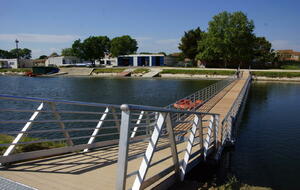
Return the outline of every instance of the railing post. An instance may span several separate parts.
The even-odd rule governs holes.
[[[159,113],[156,122],[153,133],[152,134],[143,159],[141,164],[134,182],[132,188],[132,190],[136,190],[140,189],[144,181],[148,170],[154,153],[162,130],[165,122],[166,114],[167,113]]]
[[[3,156],[8,156],[14,149],[16,145],[14,144],[17,144],[21,139],[24,135],[24,131],[25,132],[31,127],[32,123],[31,121],[35,120],[35,119],[38,115],[40,113],[39,111],[43,109],[44,103],[42,102],[37,109],[30,118],[29,120],[22,129],[21,131],[13,141],[12,143],[7,149],[4,153]]]
[[[119,132],[120,130],[120,122],[118,117],[116,113],[117,113],[115,108],[113,106],[111,109],[112,115],[115,121],[116,126],[118,130]]]
[[[213,132],[213,128],[214,118],[212,115],[210,120],[209,118],[209,127],[208,125],[206,137],[204,140],[204,159],[206,159],[207,154],[210,143],[211,133]]]
[[[122,111],[121,118],[121,125],[120,130],[119,147],[118,155],[117,174],[116,189],[119,190],[124,190],[126,187],[127,170],[128,160],[129,137],[129,134],[131,122],[131,116],[129,106],[125,104],[124,104],[120,107]]]
[[[100,129],[103,124],[104,121],[108,114],[109,110],[109,109],[107,106],[103,114],[100,119],[101,120],[97,123],[96,127],[93,132],[87,144],[88,144],[88,145],[93,143]],[[87,152],[88,150],[88,148],[87,148],[82,152]]]
[[[179,163],[177,150],[175,137],[173,129],[173,123],[171,119],[171,113],[168,113],[166,117],[166,126],[170,143],[171,150],[173,161],[175,168],[175,173],[178,174],[178,178],[179,176]]]
[[[219,115],[214,115],[214,132],[215,146],[217,150],[218,148],[218,134],[219,120]]]
[[[186,173],[186,171],[190,157],[191,153],[192,153],[192,149],[194,142],[195,137],[197,128],[199,128],[199,122],[201,122],[201,120],[198,115],[195,115],[193,121],[193,126],[192,124],[191,132],[189,136],[185,153],[183,160],[183,161],[180,168],[181,172],[181,181],[183,181]]]
[[[72,138],[71,140],[69,133],[68,132],[68,131],[65,130],[65,126],[63,122],[61,121],[61,117],[57,111],[56,112],[56,107],[55,103],[51,102],[49,102],[49,104],[51,108],[53,114],[56,120],[58,120],[58,124],[61,128],[63,131],[63,133],[66,139],[67,144],[70,146],[74,145],[73,144]]]
[[[204,142],[203,137],[204,139],[203,134],[203,126],[202,121],[203,123],[202,119],[203,117],[202,115],[198,115],[199,121],[198,129],[199,137],[200,153],[203,154],[204,150]]]

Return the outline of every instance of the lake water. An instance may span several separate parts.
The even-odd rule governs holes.
[[[271,187],[275,189],[299,189],[300,183],[300,147],[300,83],[270,83],[254,82],[251,87],[245,109],[241,117],[241,123],[238,127],[237,139],[235,148],[226,154],[226,171],[235,174],[241,182],[252,185]],[[123,79],[89,78],[39,78],[17,77],[0,77],[0,94],[7,94],[23,96],[42,97],[71,100],[117,104],[128,103],[158,106],[165,106],[216,81],[176,79]],[[193,174],[201,173],[196,169]]]
[[[203,184],[206,180],[220,185],[228,180],[228,176],[236,176],[239,181],[249,185],[269,187],[274,189],[291,190],[299,189],[300,185],[300,127],[300,83],[285,83],[263,82],[253,82],[251,86],[243,114],[240,117],[240,123],[236,126],[237,130],[236,141],[235,146],[224,151],[223,159],[219,168],[210,169],[212,165],[202,165],[194,168],[188,177],[187,182],[196,184],[196,185]]]

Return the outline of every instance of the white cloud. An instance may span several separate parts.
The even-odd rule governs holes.
[[[0,41],[13,41],[16,39],[20,40],[18,41],[28,42],[47,43],[62,43],[71,42],[80,37],[76,35],[61,35],[43,34],[0,34]]]
[[[298,51],[300,51],[300,43],[294,42],[295,41],[281,40],[275,40],[271,41],[273,48],[277,50],[280,49],[292,49]]]
[[[138,41],[144,41],[151,40],[153,38],[149,37],[136,37],[134,38]]]
[[[178,45],[179,41],[178,39],[164,39],[162,40],[157,40],[156,42],[157,44],[168,45],[168,44],[173,45],[175,44]]]

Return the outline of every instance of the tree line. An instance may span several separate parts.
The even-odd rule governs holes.
[[[30,59],[31,57],[31,50],[26,48],[20,48],[16,49],[16,48],[9,51],[4,50],[0,49],[0,58],[5,59],[9,59],[18,58],[18,57],[22,59]]]
[[[226,11],[214,16],[208,24],[208,28],[206,32],[201,30],[199,27],[185,32],[179,45],[179,49],[182,51],[182,55],[186,58],[188,58],[194,62],[200,61],[208,67],[216,67],[235,68],[239,67],[248,68],[250,65],[256,67],[261,67],[266,64],[274,63],[277,59],[276,55],[270,42],[264,37],[259,37],[255,35],[254,30],[255,26],[253,20],[249,20],[243,12],[238,12],[230,13]]]
[[[108,54],[114,57],[121,55],[131,54],[136,52],[138,48],[137,44],[138,45],[136,40],[132,38],[128,35],[125,35],[120,37],[116,37],[110,40],[107,36],[91,36],[82,41],[79,39],[74,41],[71,47],[70,48],[66,48],[62,50],[62,55],[65,56],[75,56],[80,58],[84,60],[88,60],[93,62],[93,63],[97,60],[99,60],[105,56],[105,54]]]

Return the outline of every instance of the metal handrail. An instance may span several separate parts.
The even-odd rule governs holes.
[[[27,97],[17,96],[8,95],[4,94],[0,94],[0,99],[4,99],[21,100],[27,101],[40,102],[50,102],[60,104],[68,104],[77,105],[86,106],[101,107],[105,107],[120,108],[120,105],[110,104],[97,103],[89,102],[75,101],[59,100],[44,98]]]
[[[228,135],[227,133],[224,133],[224,127],[226,124],[224,123],[230,123],[230,126],[232,126],[232,117],[234,117],[236,116],[239,109],[238,109],[242,102],[242,100],[250,84],[251,78],[251,73],[246,80],[245,84],[240,92],[238,96],[235,100],[231,107],[224,118],[221,123],[223,130],[222,134],[222,138],[221,143],[224,144]],[[230,131],[231,134],[231,129],[229,129]]]
[[[194,103],[195,101],[196,100],[202,100],[203,102],[192,109],[194,110],[196,109],[207,102],[212,97],[221,91],[227,86],[237,79],[236,74],[233,75],[228,77],[204,88],[199,90],[194,93],[180,99],[174,103],[170,104],[165,107],[170,108],[174,108],[174,105],[175,103],[185,99],[192,100]]]

